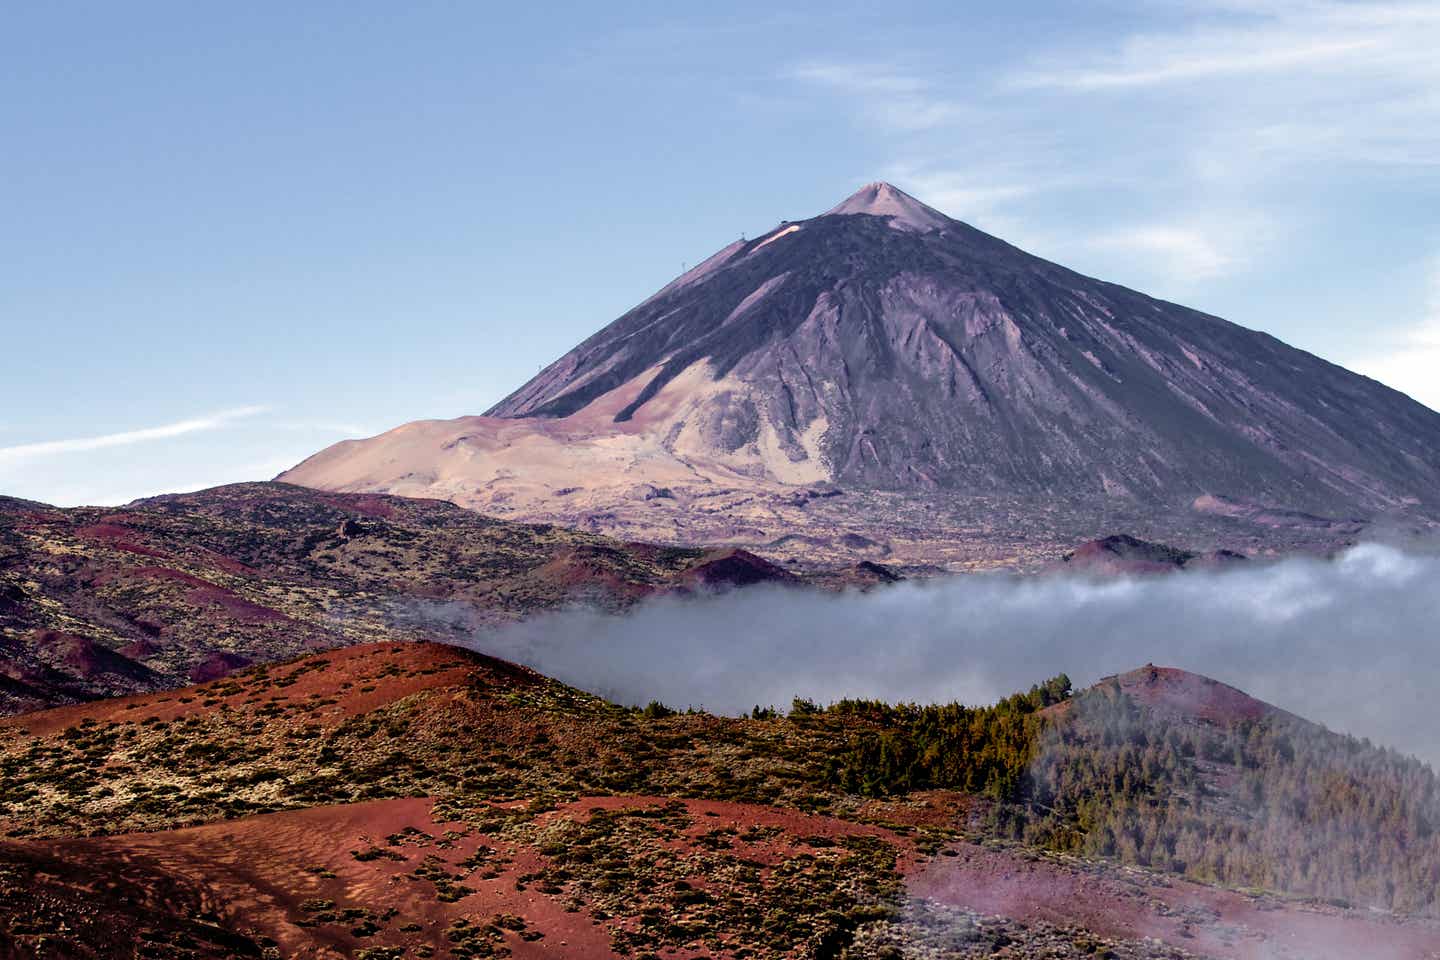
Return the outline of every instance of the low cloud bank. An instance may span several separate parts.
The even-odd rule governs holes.
[[[474,648],[533,667],[570,684],[631,704],[656,700],[736,714],[757,704],[787,706],[794,695],[823,702],[850,695],[894,700],[988,702],[1064,671],[1079,686],[1150,662],[1203,673],[1305,717],[1440,764],[1440,556],[1363,544],[1330,561],[1300,559],[1215,571],[1111,580],[1072,577],[965,576],[840,595],[762,587],[702,598],[663,597],[622,616],[568,610],[476,636]]]

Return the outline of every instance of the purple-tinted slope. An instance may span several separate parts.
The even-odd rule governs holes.
[[[704,359],[715,378],[729,377],[747,388],[725,393],[701,414],[722,452],[754,443],[764,422],[774,428],[782,448],[799,460],[805,428],[824,418],[823,456],[835,482],[862,487],[1040,495],[1061,500],[1117,496],[1177,505],[1207,493],[1340,515],[1403,509],[1440,513],[1440,415],[1388,387],[1225,320],[1077,274],[948,218],[886,184],[871,184],[830,212],[728,247],[581,344],[489,411],[503,418],[562,418],[636,377],[649,376],[644,389],[615,418],[629,419],[684,370]]]

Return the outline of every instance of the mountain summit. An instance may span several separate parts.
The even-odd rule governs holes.
[[[860,511],[861,494],[887,497],[892,521],[909,511],[922,527],[935,521],[935,506],[1003,502],[1021,513],[1059,510],[1077,518],[1126,510],[1223,524],[1329,523],[1322,518],[1440,512],[1440,416],[1397,392],[1253,330],[1067,270],[954,220],[884,182],[867,185],[826,213],[730,244],[573,349],[482,416],[409,424],[372,439],[336,444],[283,475],[284,480],[330,489],[435,496],[507,516],[587,524],[613,533],[684,540],[700,534],[754,544],[814,525],[786,505],[836,492],[850,496],[830,517],[864,540],[888,543],[899,535]]]
[[[876,181],[868,184],[828,211],[826,215],[842,215],[855,214],[888,217],[891,227],[915,230],[921,232],[943,228],[954,221],[888,183]]]

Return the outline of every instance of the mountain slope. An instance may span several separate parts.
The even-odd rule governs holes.
[[[514,516],[599,517],[601,530],[666,498],[686,509],[666,513],[681,539],[698,500],[738,490],[780,502],[790,488],[823,485],[933,500],[996,496],[1094,509],[1112,503],[1197,515],[1216,503],[1274,507],[1297,516],[1368,517],[1399,511],[1440,516],[1440,415],[1387,387],[1251,330],[1050,264],[931,209],[887,184],[871,184],[827,213],[726,247],[557,360],[483,416],[410,424],[373,439],[336,444],[283,475],[288,481],[329,489],[423,493]]]

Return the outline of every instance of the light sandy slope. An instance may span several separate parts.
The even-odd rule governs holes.
[[[653,525],[665,531],[698,501],[711,500],[742,526],[747,516],[781,535],[787,526],[806,523],[791,503],[811,485],[826,483],[830,473],[819,448],[826,421],[817,418],[800,437],[801,457],[785,451],[770,424],[762,422],[754,440],[729,451],[721,438],[724,428],[711,411],[749,393],[749,385],[730,378],[717,378],[703,361],[670,382],[632,418],[616,423],[615,414],[632,402],[656,372],[651,370],[601,397],[577,413],[560,419],[474,417],[411,422],[372,439],[337,443],[281,475],[285,482],[347,492],[384,491],[405,496],[441,498],[494,515],[559,520],[634,508],[639,503],[654,521],[620,525],[637,536]]]

